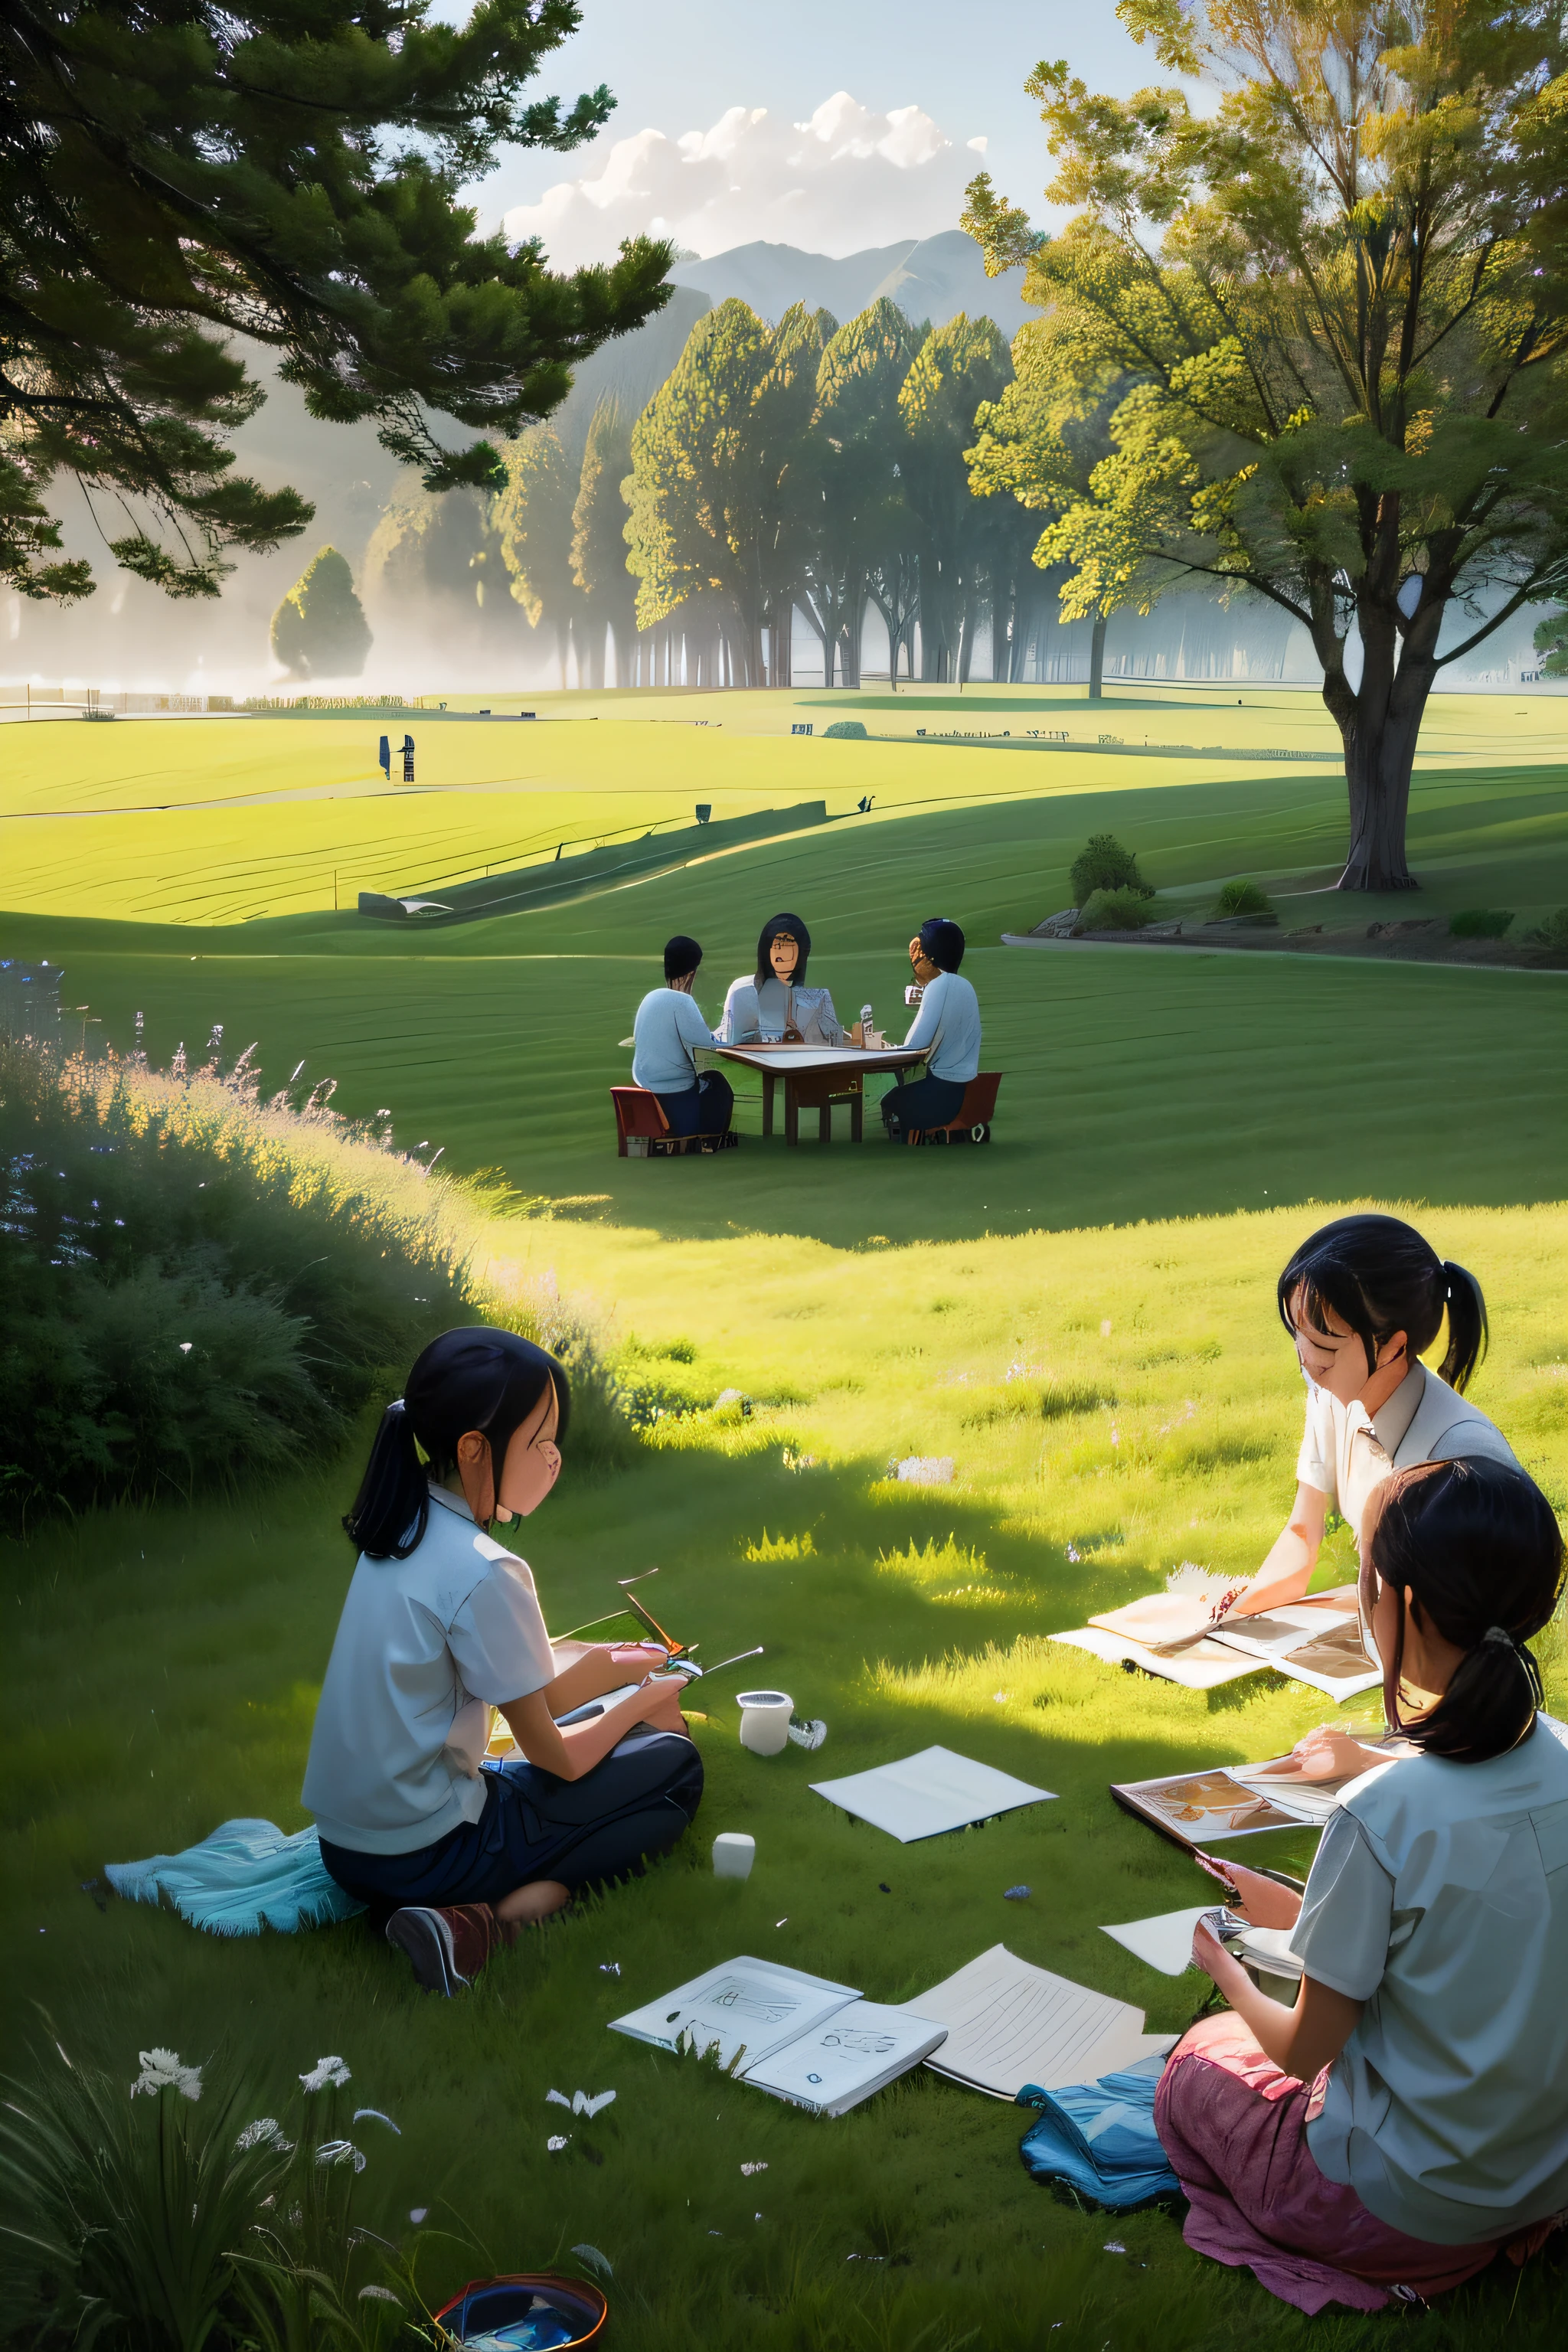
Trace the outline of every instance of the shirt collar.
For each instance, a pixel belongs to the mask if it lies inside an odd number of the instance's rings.
[[[1354,1409],[1359,1417],[1356,1426],[1369,1430],[1391,1462],[1409,1431],[1423,1399],[1426,1382],[1425,1369],[1417,1360],[1374,1415],[1369,1417],[1359,1402]]]
[[[453,1493],[433,1480],[428,1482],[428,1489],[431,1499],[450,1512],[468,1520],[471,1524],[477,1524],[465,1497]]]

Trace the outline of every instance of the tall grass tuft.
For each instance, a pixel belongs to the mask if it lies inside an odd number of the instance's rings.
[[[76,2062],[58,2044],[32,2083],[8,2083],[0,2122],[0,2275],[7,2295],[6,2338],[136,2352],[375,2352],[428,2323],[402,2249],[354,2222],[355,2183],[370,2159],[349,2133],[398,2128],[388,2117],[342,2096],[351,2073],[340,2058],[320,2059],[282,2104],[284,2119],[258,2114],[252,2088],[227,2060],[189,2067],[173,2051],[144,2051],[133,2082]]]

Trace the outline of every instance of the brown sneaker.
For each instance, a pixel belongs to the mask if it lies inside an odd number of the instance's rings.
[[[472,1981],[498,1947],[511,1940],[488,1904],[475,1904],[451,1906],[405,1906],[396,1911],[386,1925],[386,1940],[408,1957],[421,1988],[448,1997]]]

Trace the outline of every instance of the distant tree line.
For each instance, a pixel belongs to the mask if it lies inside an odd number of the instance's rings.
[[[515,598],[533,627],[550,632],[563,669],[574,645],[583,682],[601,684],[608,637],[621,684],[789,685],[795,611],[816,635],[828,684],[859,685],[867,615],[874,608],[886,629],[891,673],[946,682],[968,679],[977,637],[989,621],[996,676],[1020,677],[1031,637],[1057,608],[1051,583],[1031,562],[1041,520],[1016,499],[973,496],[967,457],[979,416],[1014,385],[1014,359],[994,322],[960,316],[939,329],[913,325],[885,298],[844,324],[796,304],[772,329],[743,302],[730,299],[699,320],[673,372],[634,421],[611,401],[595,410],[578,466],[552,424],[534,425],[503,450],[508,479],[491,508],[491,528]]]

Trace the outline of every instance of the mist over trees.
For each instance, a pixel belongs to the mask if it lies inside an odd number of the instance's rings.
[[[881,615],[893,676],[955,683],[971,677],[977,641],[989,625],[996,674],[1019,677],[1027,643],[1055,599],[1030,559],[1039,526],[1016,500],[973,496],[967,456],[980,415],[1013,384],[1013,356],[994,321],[960,316],[935,329],[913,324],[885,297],[847,322],[795,303],[772,328],[741,299],[730,299],[698,320],[674,368],[632,423],[615,401],[595,409],[578,468],[552,426],[536,427],[504,451],[508,482],[490,511],[512,590],[532,626],[548,634],[563,681],[568,646],[574,646],[581,681],[600,682],[608,634],[620,684],[789,685],[795,613],[818,638],[826,684],[859,685],[868,614]]]

